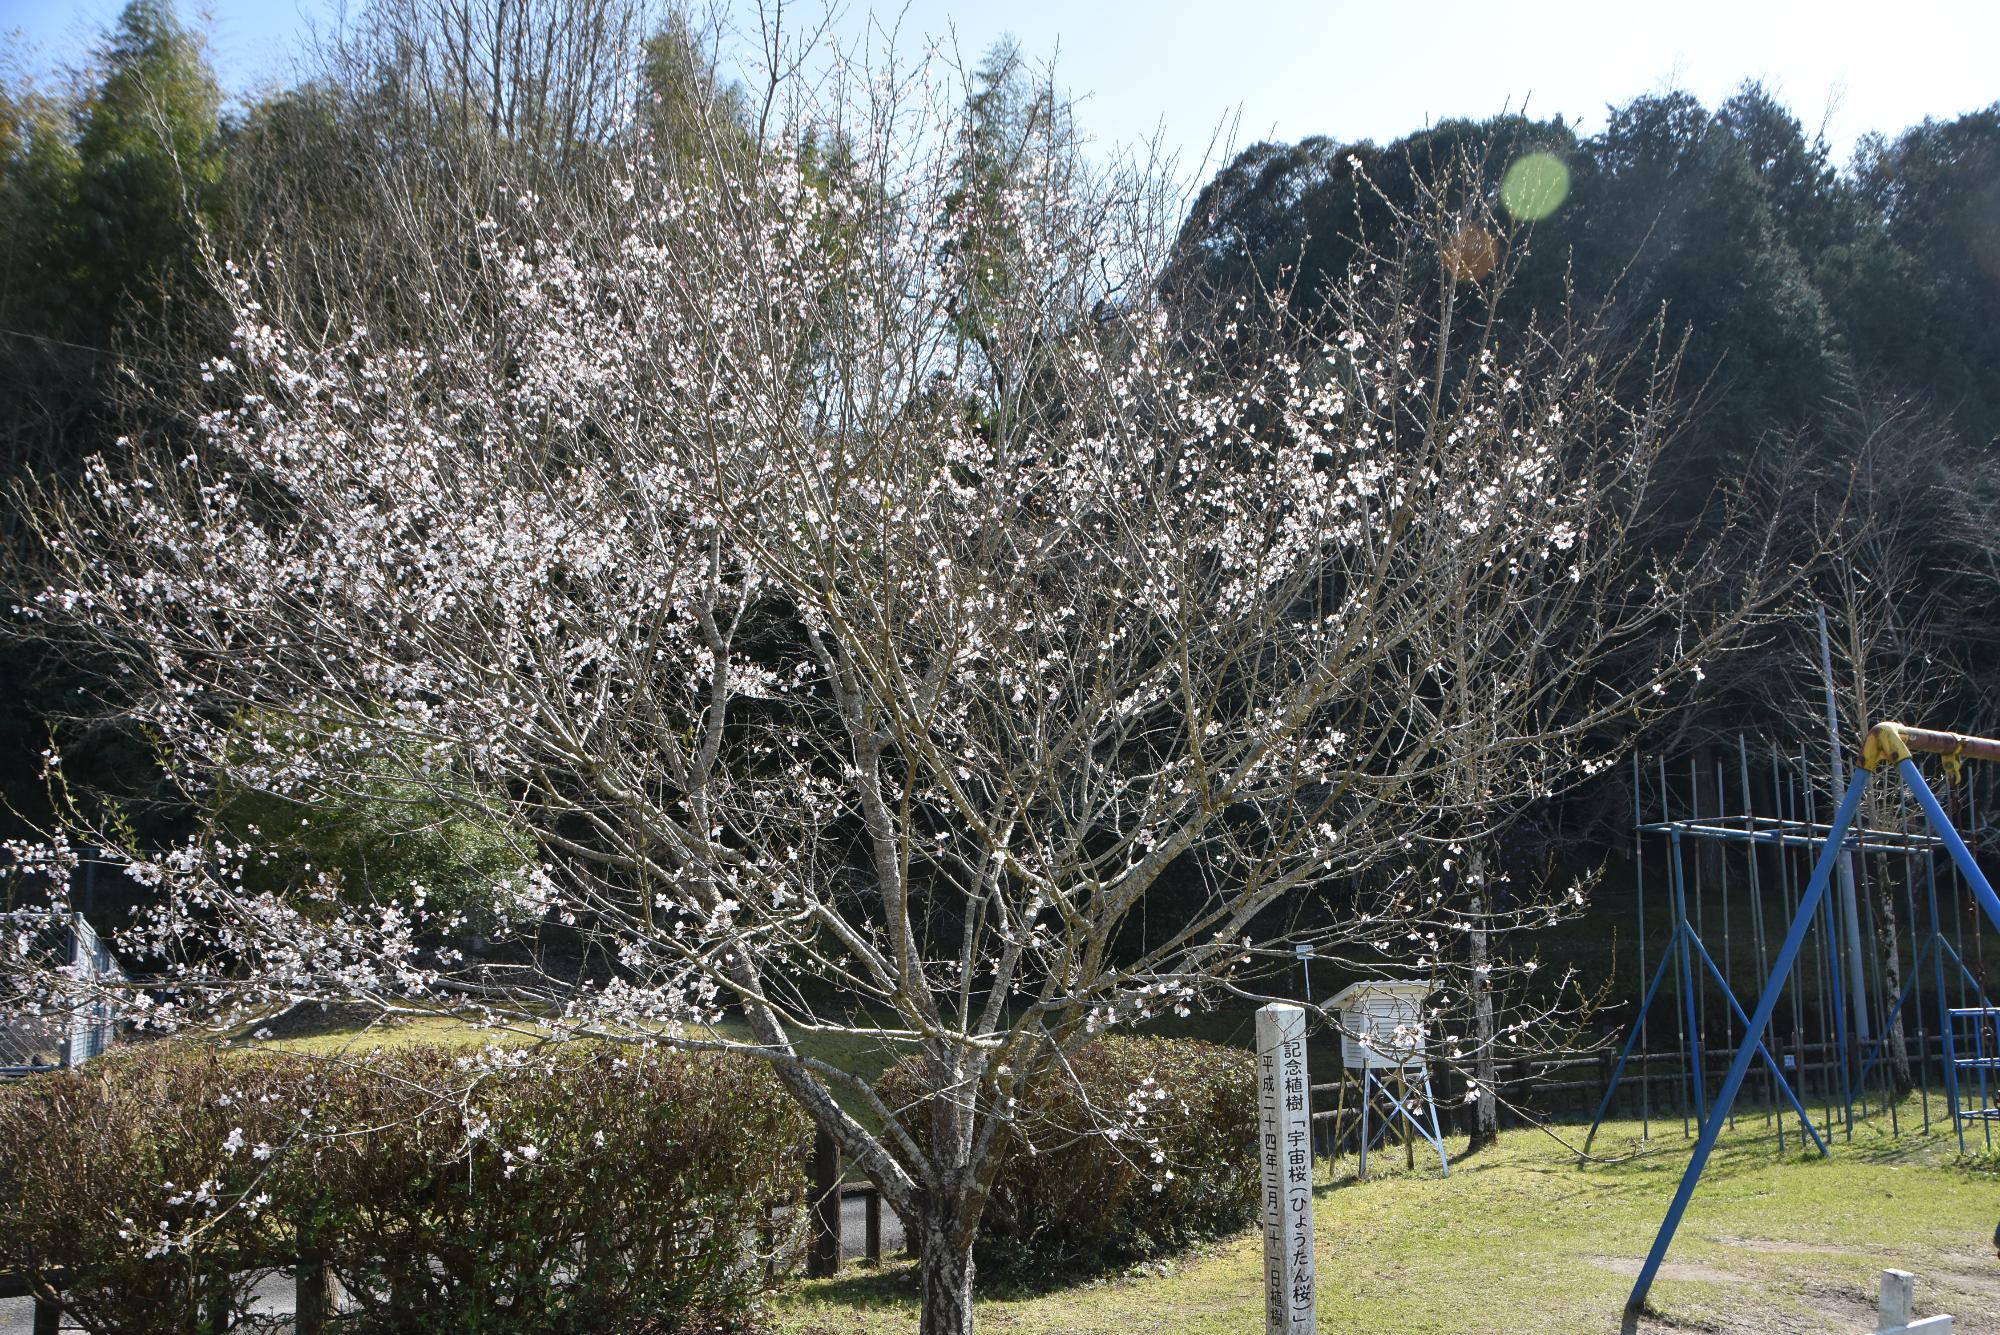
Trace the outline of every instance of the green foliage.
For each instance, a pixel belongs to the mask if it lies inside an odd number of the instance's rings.
[[[74,1316],[92,1331],[198,1332],[229,1328],[211,1317],[218,1291],[240,1312],[250,1268],[282,1265],[301,1252],[323,1259],[360,1308],[338,1322],[354,1332],[667,1332],[717,1329],[743,1317],[762,1275],[744,1249],[763,1229],[771,1202],[789,1202],[800,1222],[807,1123],[765,1067],[739,1059],[605,1045],[483,1059],[458,1050],[409,1046],[353,1063],[266,1054],[232,1056],[163,1043],[31,1082],[0,1097],[0,1186],[9,1216],[0,1234],[0,1262],[37,1277],[64,1269]]]
[[[1851,253],[1844,288],[1833,297],[1846,319],[1858,359],[1893,382],[1918,387],[1977,445],[2000,437],[2000,103],[1947,122],[1927,121],[1890,140],[1866,141],[1856,160],[1857,187],[1878,222]]]
[[[1025,242],[1022,195],[1039,187],[1024,174],[1051,166],[1043,147],[1068,143],[1073,134],[1067,108],[1046,80],[1036,80],[1012,38],[997,41],[974,73],[960,140],[957,189],[949,200],[957,230],[955,246],[965,287],[953,309],[966,336],[976,341],[990,338],[1012,302],[1014,277],[1021,270],[1020,251]]]
[[[487,931],[495,904],[532,856],[505,822],[469,785],[458,802],[412,772],[418,761],[398,754],[374,755],[357,765],[371,776],[364,785],[276,782],[292,756],[309,747],[331,745],[328,735],[306,736],[281,720],[253,717],[240,720],[233,743],[242,762],[261,761],[274,776],[270,787],[226,786],[212,793],[208,816],[230,842],[252,850],[243,875],[250,890],[289,896],[335,882],[346,901],[397,905],[432,921],[455,922],[466,930]]]
[[[1322,1330],[1381,1329],[1403,1335],[1534,1332],[1538,1335],[1598,1335],[1619,1329],[1622,1305],[1686,1161],[1686,1142],[1655,1120],[1646,1139],[1636,1119],[1605,1124],[1599,1163],[1578,1164],[1570,1128],[1523,1127],[1441,1179],[1433,1164],[1406,1175],[1400,1155],[1371,1156],[1369,1180],[1356,1180],[1353,1156],[1315,1162],[1317,1255]],[[1827,1159],[1780,1152],[1762,1116],[1740,1116],[1727,1128],[1652,1298],[1661,1313],[1638,1324],[1645,1333],[1865,1331],[1882,1258],[1922,1275],[1921,1310],[1953,1312],[1962,1328],[2000,1329],[2000,1298],[1984,1248],[1993,1230],[1996,1177],[1963,1165],[1934,1090],[1931,1135],[1918,1134],[1920,1110],[1914,1095],[1900,1110],[1900,1137],[1884,1112],[1857,1121],[1854,1140]],[[1238,1335],[1263,1329],[1263,1242],[1253,1228],[1171,1265],[1144,1268],[1113,1283],[1082,1284],[1035,1294],[988,1295],[977,1305],[975,1325],[1019,1335],[1129,1332],[1162,1335]],[[797,1285],[774,1303],[774,1328],[786,1335],[907,1335],[916,1325],[915,1296],[893,1273],[874,1285],[848,1277]]]
[[[656,149],[680,172],[704,170],[718,160],[730,162],[753,151],[757,125],[742,85],[723,81],[697,33],[682,12],[670,13],[660,30],[644,40],[640,70],[642,90],[639,113]]]
[[[1591,146],[1591,170],[1579,181],[1578,206],[1589,227],[1575,239],[1585,290],[1646,313],[1663,308],[1672,327],[1688,339],[1687,380],[1704,387],[1709,408],[1693,442],[1703,484],[1740,459],[1765,431],[1800,424],[1833,387],[1828,321],[1805,259],[1789,243],[1773,209],[1769,191],[1727,119],[1713,116],[1686,93],[1639,98],[1614,112]]]
[[[415,784],[385,771],[368,789],[321,792],[308,801],[240,789],[225,795],[218,810],[224,828],[256,849],[244,877],[252,890],[294,891],[323,873],[335,876],[350,899],[425,908],[435,915],[463,915],[468,927],[481,928],[500,887],[512,881],[524,863],[524,853],[498,818],[472,816],[446,808]]]
[[[1039,1280],[1148,1258],[1243,1227],[1256,1205],[1254,1061],[1246,1051],[1188,1039],[1104,1036],[1087,1044],[1067,1059],[1074,1080],[1058,1071],[1045,1078],[1022,1109],[990,1189],[975,1254],[980,1273]],[[885,1076],[882,1095],[894,1106],[916,1099],[922,1086],[914,1058]],[[1144,1108],[1143,1122],[1129,1125],[1125,1116],[1135,1101]],[[920,1135],[927,1119],[910,1118]]]
[[[104,55],[107,74],[84,108],[78,142],[71,289],[96,305],[95,320],[107,325],[119,317],[122,303],[132,302],[151,312],[174,291],[194,285],[198,235],[208,217],[222,163],[218,137],[220,95],[198,39],[175,21],[171,8],[160,0],[133,0],[120,15]]]
[[[46,473],[67,471],[114,439],[163,421],[130,421],[129,402],[135,391],[185,399],[195,363],[214,350],[211,292],[201,277],[201,237],[222,220],[219,183],[224,151],[217,90],[198,35],[178,24],[165,0],[134,0],[122,11],[88,69],[52,91],[17,75],[0,88],[0,481],[30,465]],[[32,757],[49,744],[46,716],[75,711],[79,697],[105,689],[89,670],[14,641],[0,646],[0,672],[20,687],[0,703],[0,794],[8,813],[45,813]],[[93,737],[103,767],[73,753],[74,768],[112,786],[117,766],[133,753],[124,741]]]
[[[11,90],[5,185],[24,264],[10,266],[7,276],[9,315],[34,331],[102,347],[133,318],[156,317],[169,296],[195,287],[200,232],[214,220],[223,160],[219,92],[199,37],[176,21],[170,5],[158,0],[131,0],[114,24],[97,58],[96,75],[78,95],[57,99],[22,88]]]

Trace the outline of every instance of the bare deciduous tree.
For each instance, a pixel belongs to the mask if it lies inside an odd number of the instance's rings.
[[[481,271],[502,276],[494,314],[418,348],[360,329],[277,326],[256,298],[264,269],[236,282],[237,346],[212,373],[241,387],[240,405],[207,418],[193,450],[127,442],[95,463],[83,487],[23,497],[50,567],[28,601],[33,632],[117,663],[176,776],[196,794],[219,781],[300,801],[381,784],[518,831],[521,868],[472,908],[361,892],[329,871],[293,898],[244,888],[245,847],[209,834],[165,856],[124,850],[158,905],[125,939],[160,965],[131,1006],[163,1024],[328,996],[536,1031],[744,1050],[762,1056],[920,1236],[924,1332],[970,1330],[974,1231],[1018,1102],[1091,1033],[1257,987],[1253,948],[1308,928],[1324,949],[1441,969],[1467,919],[1428,871],[1495,816],[1607,764],[1628,725],[1731,630],[1733,613],[1700,611],[1708,567],[1652,561],[1633,536],[1670,417],[1663,392],[1617,398],[1636,378],[1575,329],[1516,329],[1444,359],[1437,239],[1417,220],[1358,265],[1320,336],[1271,301],[1188,318],[1157,297],[1172,200],[1141,172],[1097,171],[1029,134],[1003,182],[965,190],[960,89],[886,77],[821,84],[739,174],[655,174],[637,157],[614,177],[619,243],[578,252],[524,197],[477,224]],[[925,1102],[891,1107],[869,1079],[814,1054],[831,1034],[922,1063]],[[1004,215],[1006,279],[966,271],[1002,248],[964,245],[972,200]],[[1179,911],[1134,942],[1127,925],[1171,882]],[[1157,1103],[1106,1111],[1130,1153]],[[468,959],[441,943],[472,927],[512,948]],[[1334,915],[1296,916],[1307,894],[1332,895]],[[1446,273],[1443,293],[1502,278]]]

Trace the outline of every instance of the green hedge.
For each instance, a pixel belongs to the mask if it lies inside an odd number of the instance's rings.
[[[1256,1119],[1253,1058],[1248,1052],[1193,1040],[1108,1036],[1091,1041],[1068,1057],[1075,1080],[1058,1070],[1041,1081],[1020,1110],[982,1220],[975,1258],[982,1273],[1040,1280],[1145,1259],[1245,1226],[1255,1215],[1258,1187],[1254,1154]],[[886,1077],[885,1097],[892,1105],[913,1102],[919,1094],[915,1064],[906,1060]],[[1147,1110],[1136,1133],[1125,1124],[1126,1110],[1136,1100]]]
[[[0,1195],[9,1216],[0,1235],[0,1263],[38,1277],[62,1270],[73,1317],[92,1331],[198,1333],[232,1326],[254,1271],[306,1254],[323,1259],[357,1306],[335,1328],[357,1332],[671,1332],[734,1326],[744,1318],[764,1269],[745,1245],[765,1232],[771,1202],[802,1202],[809,1126],[763,1065],[712,1055],[577,1044],[489,1059],[427,1046],[397,1049],[355,1063],[272,1055],[226,1055],[162,1043],[101,1060],[78,1072],[39,1077],[0,1099]]]

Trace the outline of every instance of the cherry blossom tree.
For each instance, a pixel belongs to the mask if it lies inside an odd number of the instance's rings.
[[[1650,470],[1671,423],[1664,390],[1582,327],[1508,329],[1488,301],[1505,275],[1441,270],[1435,218],[1377,240],[1323,321],[1300,322],[1277,293],[1169,303],[1158,281],[1178,219],[1158,181],[1029,132],[1001,182],[963,188],[958,88],[836,75],[809,96],[774,99],[766,141],[722,171],[660,174],[637,145],[591,235],[544,222],[526,194],[467,226],[486,290],[413,294],[442,311],[423,347],[353,328],[286,327],[257,298],[281,250],[231,276],[236,341],[210,372],[225,403],[184,439],[119,441],[75,488],[46,484],[22,498],[44,564],[21,602],[27,631],[113,666],[115,708],[157,737],[171,774],[197,800],[221,785],[301,805],[393,792],[513,833],[519,864],[476,903],[441,905],[315,868],[300,892],[258,888],[256,832],[214,825],[165,853],[109,843],[153,897],[123,944],[152,967],[128,1012],[169,1027],[327,998],[534,1032],[737,1049],[761,1056],[921,1238],[922,1330],[971,1330],[972,1239],[1018,1104],[1092,1033],[1259,990],[1259,949],[1296,940],[1407,968],[1445,968],[1465,916],[1431,873],[1499,811],[1556,792],[1614,756],[1630,720],[1732,631],[1745,575],[1707,612],[1713,567],[1641,555]],[[832,1035],[920,1063],[929,1099],[899,1107],[824,1050]],[[1133,1153],[1169,1091],[1106,1112],[1107,1152]],[[1001,251],[959,243],[1003,209],[1007,281],[968,271]],[[64,852],[22,850],[60,901]]]

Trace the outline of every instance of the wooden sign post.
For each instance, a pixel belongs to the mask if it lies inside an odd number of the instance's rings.
[[[1273,1003],[1257,1011],[1257,1074],[1260,1129],[1259,1152],[1263,1186],[1262,1207],[1266,1267],[1265,1286],[1268,1335],[1317,1335],[1310,1131],[1310,1088],[1306,1064],[1306,1018],[1302,1007]]]

